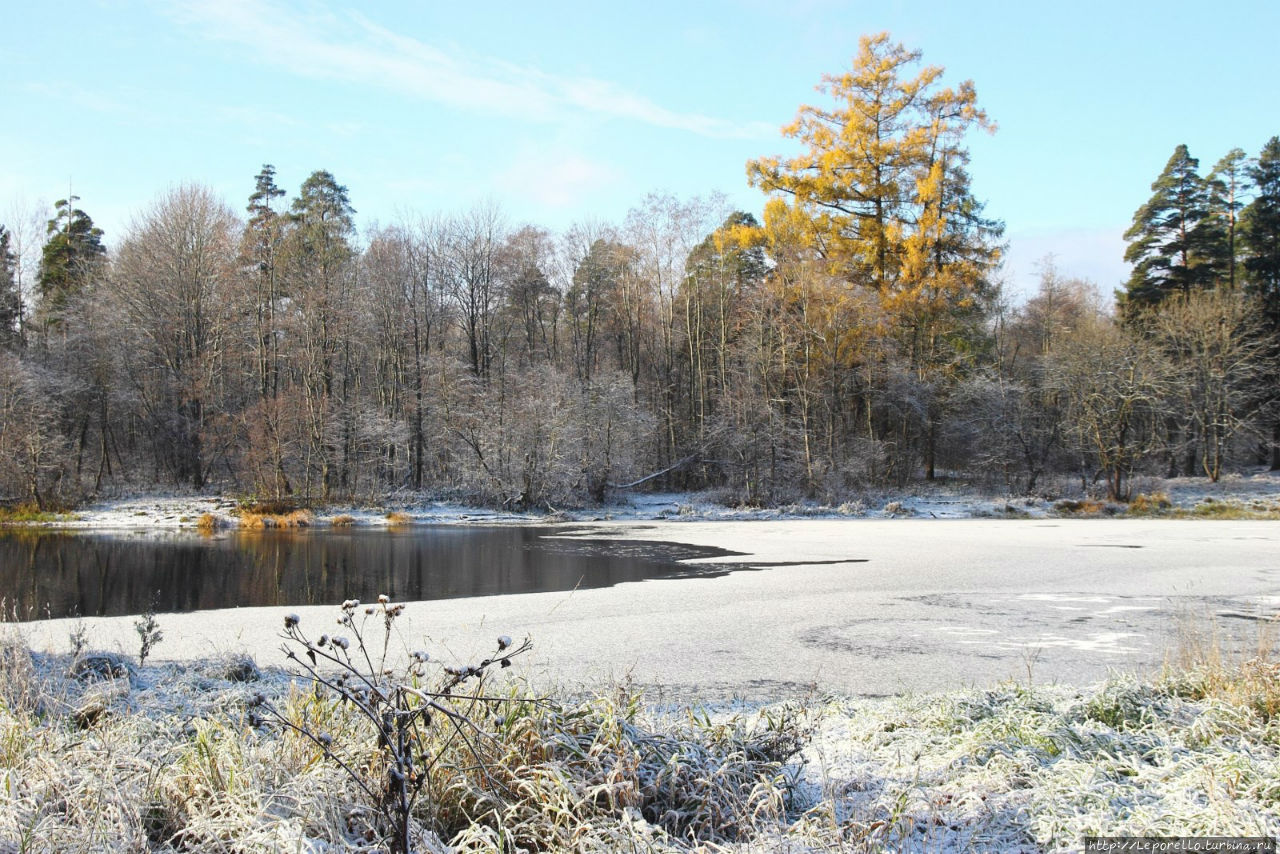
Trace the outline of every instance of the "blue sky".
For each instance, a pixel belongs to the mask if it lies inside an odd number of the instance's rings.
[[[820,103],[819,77],[848,67],[861,34],[885,30],[947,71],[945,81],[971,80],[999,131],[970,138],[974,191],[1008,227],[1007,279],[1014,291],[1030,288],[1036,259],[1052,251],[1062,271],[1091,277],[1109,292],[1126,275],[1121,234],[1176,144],[1186,143],[1206,168],[1235,145],[1252,155],[1280,128],[1280,3],[972,2],[828,2],[824,0],[743,0],[739,2],[533,3],[339,2],[335,0],[120,1],[10,4],[0,36],[0,86],[7,117],[0,131],[0,222],[13,206],[60,198],[70,185],[111,241],[118,240],[132,216],[173,183],[205,182],[241,210],[262,163],[275,163],[280,184],[292,193],[313,169],[328,169],[348,188],[360,222],[389,221],[406,212],[451,212],[496,199],[514,223],[528,221],[559,229],[585,217],[616,222],[650,190],[689,196],[722,191],[735,206],[758,213],[764,198],[745,184],[745,160],[790,149],[777,132],[802,103]]]

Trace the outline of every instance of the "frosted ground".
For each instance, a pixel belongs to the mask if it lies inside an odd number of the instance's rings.
[[[392,494],[376,505],[333,505],[317,517],[320,524],[337,515],[348,515],[359,525],[386,526],[388,511],[399,511],[422,523],[479,524],[561,521],[615,521],[668,519],[682,521],[822,518],[896,518],[951,519],[1003,517],[1043,518],[1055,515],[1053,498],[994,495],[962,488],[920,486],[904,491],[875,491],[858,494],[838,503],[800,502],[765,508],[725,506],[706,493],[628,493],[601,507],[564,509],[553,513],[517,513],[420,498],[410,493]],[[167,529],[193,527],[205,512],[229,517],[237,505],[233,497],[220,495],[150,494],[123,498],[108,498],[88,504],[58,526],[86,529]],[[1134,485],[1135,493],[1163,493],[1178,507],[1190,508],[1207,499],[1240,502],[1260,500],[1280,501],[1280,472],[1254,470],[1246,473],[1225,475],[1216,485],[1203,478],[1139,478]],[[1081,493],[1079,481],[1064,479],[1046,486],[1043,495],[1073,496]]]

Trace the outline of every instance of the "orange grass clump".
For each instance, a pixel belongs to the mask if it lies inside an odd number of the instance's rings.
[[[277,514],[261,513],[246,510],[240,513],[240,527],[250,529],[291,528],[306,527],[311,525],[313,521],[312,514],[306,510],[296,510],[286,513]]]

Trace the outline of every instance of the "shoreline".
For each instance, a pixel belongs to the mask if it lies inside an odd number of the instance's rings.
[[[470,505],[425,495],[410,496],[394,494],[363,502],[339,501],[309,509],[308,527],[350,526],[379,528],[431,524],[463,525],[494,524],[542,525],[572,522],[707,521],[767,521],[813,519],[1046,519],[1140,517],[1145,518],[1216,518],[1216,511],[1229,508],[1267,518],[1280,517],[1280,472],[1259,469],[1228,475],[1213,484],[1205,478],[1140,479],[1131,505],[1082,498],[1077,487],[1055,489],[1038,496],[1014,496],[953,484],[915,484],[905,490],[873,490],[852,494],[839,504],[803,501],[761,507],[725,506],[708,492],[622,493],[610,504],[545,512],[520,512]],[[243,527],[238,517],[242,500],[228,494],[141,491],[126,496],[94,500],[51,521],[0,522],[0,531],[29,528],[77,531],[140,530],[199,530],[201,516],[212,514],[219,530]]]

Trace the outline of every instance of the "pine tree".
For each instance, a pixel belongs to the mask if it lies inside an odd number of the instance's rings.
[[[1209,214],[1209,226],[1211,230],[1211,251],[1217,281],[1233,291],[1239,283],[1240,239],[1240,213],[1244,207],[1244,198],[1250,186],[1247,156],[1243,150],[1235,147],[1217,162],[1207,179]]]
[[[355,377],[354,344],[354,250],[351,244],[355,231],[347,190],[327,171],[319,170],[308,176],[291,207],[288,232],[282,248],[288,272],[286,294],[294,300],[302,320],[303,334],[300,343],[305,360],[302,381],[309,414],[308,427],[311,455],[318,472],[323,498],[328,499],[334,486],[345,486],[352,449],[354,408],[350,393]],[[310,495],[310,471],[303,491]]]
[[[254,302],[256,363],[260,396],[264,399],[277,397],[279,393],[280,355],[275,314],[280,285],[277,258],[284,232],[284,219],[271,205],[286,193],[274,183],[275,167],[266,163],[255,179],[255,191],[250,195],[247,210],[249,218],[241,238],[240,255],[249,279]]]
[[[1248,171],[1255,187],[1255,198],[1241,215],[1242,238],[1246,246],[1245,268],[1248,290],[1260,299],[1266,318],[1266,327],[1272,336],[1273,348],[1280,337],[1280,137],[1272,137],[1264,146],[1257,160]],[[1280,471],[1280,416],[1272,416],[1271,469]]]
[[[1244,211],[1241,218],[1242,237],[1246,247],[1244,264],[1249,290],[1261,298],[1272,328],[1280,333],[1280,137],[1272,137],[1266,144],[1256,162],[1248,171],[1256,189],[1255,198]]]
[[[10,247],[10,234],[4,226],[0,225],[0,349],[12,349],[20,343],[22,308],[21,296],[18,290],[15,272],[16,258]]]
[[[57,322],[68,301],[84,287],[104,259],[106,252],[101,240],[103,233],[83,210],[73,207],[79,197],[71,196],[55,202],[55,216],[47,222],[48,240],[43,249],[37,284],[41,300],[40,309],[48,322]]]
[[[1135,212],[1132,225],[1123,236],[1129,244],[1124,257],[1134,268],[1121,299],[1122,307],[1129,311],[1157,304],[1172,293],[1183,293],[1214,286],[1213,246],[1214,240],[1207,183],[1198,174],[1198,160],[1190,156],[1186,145],[1179,145],[1152,186],[1153,196]]]

